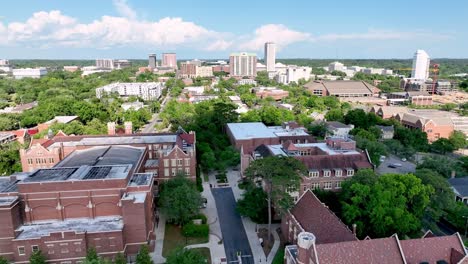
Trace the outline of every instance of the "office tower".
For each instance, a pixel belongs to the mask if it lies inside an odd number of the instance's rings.
[[[230,75],[234,77],[236,76],[239,77],[256,77],[256,70],[257,58],[256,54],[252,53],[249,53],[243,52],[241,53],[232,53],[230,56]]]
[[[156,68],[157,64],[157,59],[156,54],[149,54],[149,62],[148,64],[149,68],[154,69]]]
[[[112,59],[96,59],[96,67],[98,68],[113,69],[114,67],[114,60]]]
[[[425,80],[428,79],[429,75],[430,59],[429,55],[423,50],[417,50],[414,56],[413,61],[412,72],[411,77],[415,79]]]
[[[275,62],[276,56],[276,44],[272,42],[267,42],[266,44],[265,42],[264,53],[264,58],[267,72],[275,72],[275,66],[276,60]]]
[[[162,67],[168,67],[172,68],[177,69],[177,65],[176,54],[174,53],[163,53],[162,56]]]

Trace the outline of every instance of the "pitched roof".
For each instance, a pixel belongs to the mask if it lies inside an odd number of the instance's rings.
[[[431,263],[435,263],[440,260],[444,260],[448,263],[458,263],[466,254],[465,250],[457,233],[450,236],[432,237],[427,237],[418,239],[402,240],[400,241],[402,249],[404,253],[406,261],[410,264],[415,263],[415,264],[424,262]]]
[[[380,92],[378,88],[370,84],[363,81],[344,81],[338,80],[340,81],[319,81],[321,82],[313,81],[308,83],[304,87],[310,90],[322,89],[326,89],[330,95],[351,94],[362,94],[371,95]]]
[[[345,242],[328,244],[320,244],[316,245],[318,258],[320,263],[367,263],[365,264],[377,263],[396,264],[405,263],[404,258],[400,250],[397,237],[395,236],[387,238]]]
[[[461,178],[454,178],[448,179],[448,181],[453,188],[455,189],[458,194],[464,197],[467,197],[468,195],[468,177],[463,177]]]
[[[309,190],[304,193],[290,212],[300,224],[305,231],[313,233],[316,237],[317,244],[342,242],[345,241],[353,241],[357,240],[356,236],[351,231],[339,218],[314,195],[312,191]]]
[[[343,168],[349,168],[358,169],[371,168],[373,167],[367,158],[366,153],[360,153],[358,154],[354,154],[332,155],[320,155],[302,156],[296,157],[309,169],[313,169],[320,170],[324,169]]]

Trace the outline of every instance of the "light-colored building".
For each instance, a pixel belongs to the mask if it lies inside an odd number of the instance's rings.
[[[138,111],[138,110],[143,108],[145,103],[137,101],[135,102],[127,102],[122,104],[121,106],[124,111],[133,110]]]
[[[305,85],[305,88],[310,91],[313,95],[322,96],[350,97],[377,97],[380,91],[377,87],[363,81],[311,81]]]
[[[293,65],[291,65],[286,68],[286,72],[283,74],[279,73],[276,77],[277,82],[288,85],[292,82],[298,83],[301,79],[307,81],[310,79],[312,68],[310,67],[300,67]]]
[[[114,60],[112,59],[96,59],[96,66],[97,68],[112,69],[114,68]]]
[[[80,68],[79,66],[64,66],[63,69],[64,71],[71,72],[75,72],[81,69]]]
[[[201,61],[188,61],[184,63],[181,63],[181,68],[179,73],[179,77],[182,78],[187,78],[206,77],[212,77],[213,75],[213,67],[209,66],[201,66]]]
[[[157,66],[157,55],[155,54],[149,54],[148,59],[148,67],[152,69],[155,69]]]
[[[196,77],[212,77],[213,75],[213,68],[209,66],[196,66]]]
[[[96,73],[107,72],[111,72],[111,69],[107,69],[99,68],[95,66],[87,66],[82,68],[82,72],[81,76],[85,76],[90,75]]]
[[[169,67],[175,69],[177,69],[177,64],[176,53],[163,53],[162,56],[162,67]]]
[[[424,50],[417,50],[415,54],[414,53],[412,71],[411,77],[415,79],[425,80],[429,78],[430,57],[429,56]]]
[[[46,68],[23,68],[21,69],[13,69],[12,72],[15,79],[30,78],[40,78],[46,75],[48,72]]]
[[[333,62],[329,64],[328,69],[329,72],[336,71],[342,71],[346,70],[346,68],[343,63],[337,62]]]
[[[351,124],[349,125],[344,124],[340,122],[334,121],[328,121],[330,122],[326,122],[327,128],[327,129],[326,137],[330,137],[337,138],[346,139],[349,137],[349,133],[353,128],[354,130],[354,125]]]
[[[266,42],[264,48],[264,59],[266,67],[266,71],[269,72],[275,72],[276,56],[276,44],[272,42]]]
[[[240,52],[242,53],[232,53],[230,56],[230,75],[233,77],[256,77],[256,72],[257,58],[256,54],[252,53]]]
[[[256,86],[257,84],[257,82],[253,79],[241,79],[237,81],[237,84],[240,85],[252,85]]]
[[[117,93],[122,97],[135,96],[141,97],[145,100],[153,100],[157,99],[161,96],[161,92],[164,87],[164,84],[160,82],[149,82],[147,83],[113,83],[96,89],[96,94],[97,98],[101,98],[104,94]]]
[[[0,72],[3,72],[1,71],[8,73],[12,71],[12,67],[9,62],[9,60],[4,59],[0,59]]]
[[[279,101],[285,98],[289,95],[289,92],[278,88],[276,87],[257,87],[259,88],[254,88],[254,91],[257,97],[261,99],[263,99],[269,97],[273,98],[274,100]]]

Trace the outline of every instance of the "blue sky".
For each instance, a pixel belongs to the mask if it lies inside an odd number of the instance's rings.
[[[468,0],[427,1],[414,0],[374,1],[366,0],[344,1],[340,0],[330,1],[293,0],[286,1],[244,0],[231,1],[185,0],[160,1],[126,0],[65,1],[61,0],[16,0],[3,2],[0,11],[0,58],[45,58],[58,59],[129,58],[146,58],[148,53],[176,52],[179,58],[227,58],[231,51],[252,51],[263,57],[262,46],[265,41],[275,41],[279,48],[277,56],[281,58],[410,58],[416,49],[425,49],[431,57],[468,58],[468,31],[465,17],[468,10]]]

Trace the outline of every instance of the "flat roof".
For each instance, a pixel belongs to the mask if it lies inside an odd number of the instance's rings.
[[[277,136],[279,137],[286,136],[308,136],[310,135],[301,128],[287,129],[286,129],[281,126],[269,126],[271,127],[266,127],[270,130]]]
[[[69,155],[63,160],[53,167],[75,167],[85,165],[91,166],[112,165],[131,164],[134,166],[136,166],[138,162],[142,157],[144,155],[145,149],[144,147],[136,147],[123,145],[121,146],[98,146],[87,149],[80,150],[76,150]]]
[[[132,177],[128,183],[128,186],[142,186],[149,185],[151,182],[151,180],[153,177],[152,173],[136,173],[132,175]]]
[[[311,143],[297,144],[293,144],[298,148],[311,148],[315,147],[318,148],[323,151],[329,155],[351,155],[360,154],[358,151],[354,150],[338,150],[331,148],[324,142],[319,142],[321,143]],[[282,155],[287,156],[286,152],[284,150],[282,145],[267,145],[268,149],[275,155]]]
[[[15,202],[19,197],[17,196],[0,196],[0,206],[8,206]]]
[[[88,218],[81,218],[69,219],[62,221],[45,221],[41,223],[20,226],[16,231],[22,232],[14,240],[20,240],[40,238],[45,236],[49,236],[51,233],[60,232],[68,232],[72,231],[78,233],[91,233],[115,231],[119,231],[123,229],[123,222],[121,216],[113,216],[109,217],[99,217],[94,219]]]
[[[40,169],[36,171],[22,181],[17,184],[22,184],[42,182],[76,181],[85,180],[112,179],[122,179],[126,178],[132,167],[132,164],[126,164],[124,165],[100,166],[91,166],[85,165],[78,167],[63,167],[47,169]]]
[[[136,203],[144,203],[144,202],[146,198],[147,194],[146,192],[134,192],[130,193],[126,193],[122,199],[123,200],[133,200],[135,204]]]
[[[237,140],[241,140],[257,138],[276,138],[277,136],[273,131],[260,122],[251,122],[249,123],[228,123],[227,125],[233,136]]]

